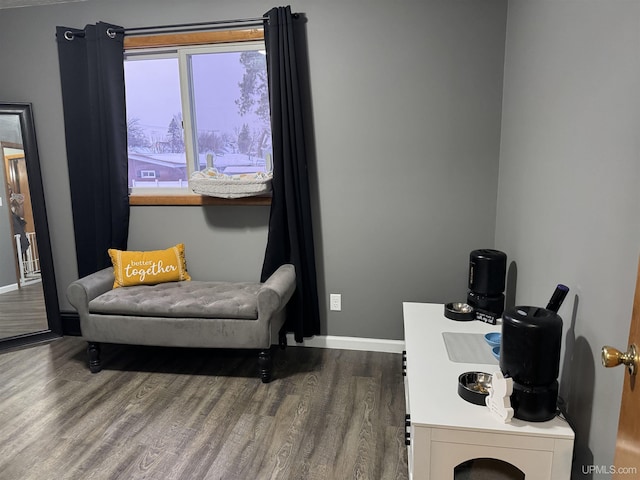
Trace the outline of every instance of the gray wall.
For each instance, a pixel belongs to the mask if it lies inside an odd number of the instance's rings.
[[[507,252],[517,266],[517,304],[543,305],[557,283],[566,283],[572,289],[560,312],[566,325],[561,390],[577,430],[575,472],[578,479],[584,465],[612,465],[624,369],[604,370],[599,360],[601,346],[608,344],[626,349],[640,245],[639,196],[640,172],[638,133],[640,129],[640,67],[638,49],[639,2],[586,0],[533,2],[525,0],[509,1],[496,236],[496,247]]]
[[[543,305],[558,281],[570,285],[571,293],[560,312],[566,323],[562,390],[577,428],[577,469],[586,464],[611,464],[623,370],[603,371],[597,363],[602,344],[626,345],[640,235],[638,220],[638,83],[637,26],[640,15],[637,1],[510,1],[507,21],[506,1],[297,1],[291,7],[307,14],[315,154],[311,170],[323,329],[324,334],[402,339],[401,302],[405,300],[443,302],[464,298],[468,254],[471,249],[495,246],[507,252],[517,274],[517,303]],[[275,4],[256,0],[243,2],[91,0],[79,3],[1,11],[0,20],[0,62],[3,66],[0,100],[33,102],[61,306],[69,310],[63,291],[76,274],[56,49],[53,35],[55,25],[79,26],[101,20],[134,26],[256,16]],[[185,241],[190,272],[199,277],[239,279],[257,277],[264,248],[268,207],[136,207],[132,209],[130,248],[160,248],[177,241]],[[328,312],[326,306],[329,292],[343,293],[343,312]],[[502,72],[505,76],[504,109],[502,105]]]
[[[407,1],[390,3],[384,0],[322,1],[303,0],[292,3],[292,10],[306,13],[314,129],[314,158],[311,167],[323,334],[403,339],[401,304],[403,300],[446,302],[465,298],[468,255],[471,250],[493,246],[494,239],[506,8],[506,0]],[[0,65],[17,67],[6,72],[0,85],[0,99],[33,102],[61,309],[71,310],[63,292],[77,276],[65,151],[63,117],[54,29],[56,25],[78,26],[104,19],[128,27],[259,16],[275,5],[271,1],[135,0],[90,1],[1,11],[0,22]],[[131,221],[130,249],[162,248],[180,240],[185,243],[189,270],[196,278],[257,279],[265,247],[268,211],[266,207],[133,207]],[[343,311],[327,312],[328,293],[343,293]]]

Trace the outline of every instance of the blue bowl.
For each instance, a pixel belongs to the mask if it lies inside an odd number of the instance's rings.
[[[486,334],[485,333],[484,337],[487,343],[492,347],[500,346],[501,340],[501,333],[499,332],[491,332]]]
[[[496,359],[500,360],[500,346],[496,346],[492,348],[492,353]]]

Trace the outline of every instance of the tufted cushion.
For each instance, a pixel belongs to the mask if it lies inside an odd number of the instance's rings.
[[[101,295],[89,302],[89,311],[93,313],[136,316],[152,316],[183,318],[217,318],[240,319],[258,319],[257,294],[261,287],[261,283],[238,283],[191,281],[189,282],[172,282],[155,285],[144,285],[116,288]]]

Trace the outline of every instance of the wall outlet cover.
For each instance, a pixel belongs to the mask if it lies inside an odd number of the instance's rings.
[[[330,294],[330,310],[335,311],[341,311],[341,294]]]

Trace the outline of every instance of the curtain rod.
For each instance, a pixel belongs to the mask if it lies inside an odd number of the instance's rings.
[[[195,31],[207,29],[218,29],[236,25],[247,26],[262,26],[265,20],[270,18],[267,16],[251,18],[215,21],[192,23],[143,27],[123,28],[108,28],[106,33],[113,39],[118,32],[131,36],[158,33],[175,33]],[[75,37],[84,37],[86,33],[82,30],[67,30],[64,34],[65,39],[71,40]]]
[[[268,15],[261,17],[215,21],[181,24],[126,28],[108,29],[115,33],[123,33],[126,35],[138,35],[147,34],[150,32],[165,33],[198,30],[208,28],[223,28],[232,25],[242,25],[246,26],[257,25],[263,25],[264,21],[269,19]]]

